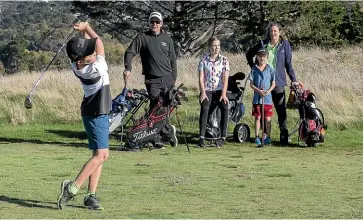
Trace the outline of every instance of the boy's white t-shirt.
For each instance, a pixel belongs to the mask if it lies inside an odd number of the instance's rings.
[[[77,68],[76,63],[72,63],[72,69],[74,73],[80,80],[83,88],[84,94],[84,99],[81,106],[81,114],[86,115],[109,114],[111,107],[111,98],[109,82],[108,67],[104,57],[105,56],[97,55],[94,63],[87,65],[83,68],[79,70]]]
[[[96,61],[93,63],[86,66],[82,69],[78,70],[76,64],[77,63],[72,63],[72,68],[76,76],[85,80],[85,81],[94,82],[93,84],[84,84],[81,79],[84,92],[84,97],[88,97],[96,92],[104,85],[109,85],[109,82],[108,67],[104,57],[100,55],[96,55]]]

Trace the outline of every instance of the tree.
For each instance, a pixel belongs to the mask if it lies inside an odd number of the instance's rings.
[[[24,38],[20,38],[15,40],[10,41],[7,45],[0,49],[0,59],[3,63],[4,66],[7,73],[14,73],[22,69],[21,68],[22,62],[21,64],[22,53],[26,48],[28,43]]]
[[[339,27],[340,38],[345,39],[351,44],[356,43],[361,43],[363,40],[363,16],[362,5],[361,5],[357,2],[356,1],[353,5],[349,4],[347,6],[347,12],[344,16],[343,20]]]
[[[230,38],[231,41],[235,42],[236,48],[235,52],[245,51],[253,45],[260,39],[262,38],[265,33],[265,28],[268,23],[266,16],[268,12],[267,2],[259,1],[247,1],[245,2],[234,2],[233,7],[235,11],[234,16],[240,18],[241,21],[237,24],[239,24],[235,30],[234,34]],[[231,14],[231,11],[226,12]]]
[[[312,2],[303,1],[299,2],[271,2],[268,4],[270,13],[267,15],[268,19],[281,23],[287,35],[292,43],[296,45],[306,45],[324,46],[341,45],[345,43],[357,43],[362,41],[362,13],[359,4],[355,2]]]
[[[130,41],[139,32],[147,30],[148,26],[148,16],[153,11],[160,11],[164,16],[164,29],[168,32],[170,32],[175,43],[175,49],[178,56],[185,56],[194,55],[200,52],[205,45],[206,41],[213,35],[219,34],[218,31],[224,27],[227,30],[232,29],[233,23],[229,13],[225,13],[231,4],[230,2],[210,1],[192,1],[188,2],[184,1],[167,2],[153,1],[141,1],[111,2],[73,2],[74,12],[81,12],[94,19],[117,38],[123,42]]]
[[[0,14],[1,18],[0,23],[0,57],[3,63],[6,73],[13,73],[18,71],[39,68],[45,65],[47,59],[43,59],[44,55],[36,56],[39,53],[31,53],[33,51],[44,53],[40,51],[47,51],[51,53],[56,51],[60,48],[59,40],[64,39],[70,32],[72,25],[71,21],[75,20],[75,16],[71,14],[70,9],[71,2],[54,2],[50,3],[44,2],[0,2]],[[29,53],[35,57],[29,56]],[[37,8],[36,12],[33,8]]]

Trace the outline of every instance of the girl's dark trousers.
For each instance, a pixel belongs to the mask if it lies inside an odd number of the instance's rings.
[[[208,117],[216,107],[217,104],[220,109],[221,113],[220,127],[221,129],[221,137],[226,138],[227,129],[228,121],[228,103],[225,104],[223,101],[219,101],[220,98],[222,93],[222,89],[217,91],[205,91],[208,98],[208,99],[209,100],[205,99],[199,104],[201,105],[199,122],[200,126],[200,138],[205,136],[206,129],[208,118]]]

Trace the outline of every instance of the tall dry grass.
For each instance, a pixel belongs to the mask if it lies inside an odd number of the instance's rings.
[[[363,81],[363,51],[360,46],[340,49],[323,50],[318,48],[310,49],[303,49],[293,52],[293,64],[298,80],[318,96],[318,107],[322,109],[329,124],[350,126],[350,124],[362,121]],[[49,71],[44,76],[33,96],[34,105],[33,109],[28,110],[23,107],[24,98],[40,75],[40,72],[28,73],[21,73],[10,76],[4,76],[0,78],[0,123],[18,124],[30,122],[72,122],[80,120],[79,109],[83,94],[79,81],[69,69],[62,71]],[[197,67],[199,59],[195,58],[186,58],[178,60],[178,83],[182,82],[189,88],[198,88]],[[122,72],[123,66],[110,66],[109,70],[111,87],[113,96],[117,95],[123,87]],[[250,71],[244,55],[224,54],[230,59],[231,73],[242,71],[246,73]],[[144,88],[143,77],[141,73],[141,66],[136,58],[129,86],[133,88]],[[186,116],[193,114],[187,120],[195,121],[198,117],[198,108],[197,99],[192,101],[182,109]],[[247,114],[250,115],[252,91],[249,87],[243,101],[247,106]]]

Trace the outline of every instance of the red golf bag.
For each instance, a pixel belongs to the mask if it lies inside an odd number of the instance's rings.
[[[316,96],[309,90],[304,88],[303,84],[299,84],[299,86],[295,87],[291,86],[291,89],[287,104],[287,108],[294,109],[298,109],[300,118],[300,124],[298,129],[299,135],[299,140],[303,141],[309,146],[314,146],[320,142],[324,142],[324,138],[326,125],[325,126],[324,116],[321,110],[316,107]]]

